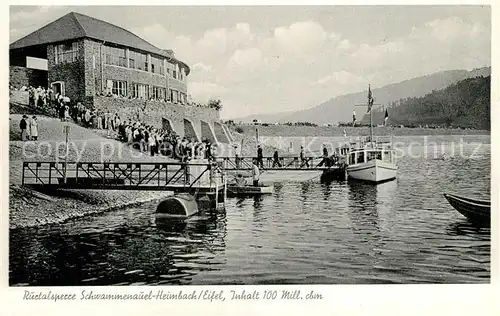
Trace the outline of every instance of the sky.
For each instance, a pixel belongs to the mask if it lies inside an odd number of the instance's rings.
[[[189,64],[192,72],[188,77],[188,92],[194,101],[205,102],[213,98],[221,99],[223,106],[221,117],[226,118],[238,118],[253,114],[266,114],[310,108],[339,95],[366,90],[369,83],[374,88],[428,74],[451,69],[472,69],[491,65],[491,12],[489,6],[378,6],[249,6],[187,7],[71,6],[10,6],[10,43],[72,11],[92,16],[125,28],[160,48],[173,49],[177,58]]]

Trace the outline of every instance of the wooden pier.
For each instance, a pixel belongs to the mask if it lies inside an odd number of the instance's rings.
[[[272,157],[262,157],[262,165],[258,165],[260,170],[291,170],[302,171],[306,170],[315,171],[322,171],[340,167],[336,164],[332,164],[331,166],[327,166],[323,157],[304,157],[304,161],[297,157],[282,157],[276,160]],[[216,161],[220,168],[226,170],[251,170],[253,167],[253,163],[258,159],[255,157],[218,157]]]
[[[178,162],[156,163],[116,162],[35,162],[23,162],[22,184],[33,188],[56,189],[80,189],[137,190],[185,192],[208,195],[215,195],[223,189],[225,180],[223,171],[214,163],[182,163]]]
[[[22,184],[37,189],[133,190],[168,191],[189,193],[195,195],[212,195],[220,198],[226,185],[226,171],[245,170],[251,170],[255,157],[220,157],[214,162],[173,162],[156,163],[150,162],[69,162],[31,161],[23,162],[22,179]],[[301,161],[298,157],[284,157],[276,161],[271,157],[264,157],[260,167],[261,171],[269,170],[294,171],[322,171],[321,181],[346,180],[345,166],[341,164],[333,164],[327,165],[322,157],[309,157]]]

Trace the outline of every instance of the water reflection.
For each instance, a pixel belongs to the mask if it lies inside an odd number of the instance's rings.
[[[470,222],[466,219],[462,219],[464,220],[452,223],[448,226],[447,233],[453,236],[464,236],[471,235],[476,236],[478,235],[483,236],[489,239],[491,235],[491,231],[490,227],[481,227],[474,223]]]
[[[139,282],[150,284],[190,284],[192,276],[202,271],[219,269],[217,260],[212,260],[211,265],[206,264],[217,255],[225,252],[226,222],[224,214],[214,213],[204,216],[183,221],[162,217],[154,217],[154,226],[141,226],[134,222],[124,222],[108,230],[90,231],[73,231],[70,235],[71,224],[65,224],[59,229],[48,229],[38,232],[36,240],[40,243],[29,252],[14,247],[10,248],[10,261],[12,265],[10,276],[10,284],[26,283],[39,286],[52,285],[60,286],[81,284],[86,285],[132,284]],[[32,235],[33,232],[14,231],[11,238],[24,239],[22,234]]]
[[[373,237],[379,230],[379,218],[377,208],[377,197],[378,191],[377,186],[359,182],[352,182],[348,184],[348,214],[351,221],[354,232],[360,234],[367,234]]]
[[[331,194],[332,182],[324,182],[326,183],[321,183],[321,188],[323,195],[323,199],[324,201],[328,201],[330,198]]]
[[[229,199],[226,212],[212,212],[184,221],[157,218],[154,213],[156,204],[143,205],[40,229],[10,231],[10,284],[48,285],[193,284],[249,284],[300,283],[317,284],[350,283],[424,283],[489,283],[490,230],[474,227],[450,207],[442,195],[442,191],[463,190],[457,193],[489,194],[490,160],[481,160],[472,165],[407,157],[400,161],[398,180],[375,186],[361,183],[332,182],[324,185],[318,181],[284,181],[275,183],[275,193],[266,196]]]
[[[257,195],[253,197],[253,205],[256,211],[257,210],[261,210],[262,208],[262,202],[264,198],[265,197],[261,195]]]

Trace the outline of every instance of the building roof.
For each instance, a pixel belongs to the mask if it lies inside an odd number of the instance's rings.
[[[186,75],[188,75],[190,70],[188,65],[176,59],[173,54],[173,50],[165,50],[157,47],[129,31],[125,29],[101,20],[75,12],[71,12],[52,22],[30,34],[10,44],[10,50],[25,48],[31,46],[44,45],[59,42],[83,38],[89,38],[120,45],[162,56],[182,64],[186,67]]]

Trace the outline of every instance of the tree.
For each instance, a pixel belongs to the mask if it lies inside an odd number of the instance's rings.
[[[218,111],[220,111],[222,108],[222,104],[220,99],[216,99],[218,100],[209,100],[208,105],[211,108],[213,108],[217,110]]]

